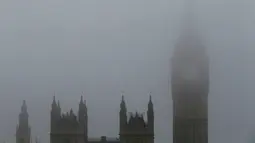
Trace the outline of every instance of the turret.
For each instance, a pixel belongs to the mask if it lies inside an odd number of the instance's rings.
[[[30,143],[30,137],[31,131],[28,121],[29,114],[28,116],[26,101],[24,100],[23,99],[23,103],[21,107],[21,113],[19,115],[19,123],[16,128],[16,143]]]
[[[124,100],[124,96],[122,93],[122,98],[120,106],[119,119],[120,120],[119,123],[119,129],[120,127],[119,131],[122,132],[125,128],[127,121],[127,112],[126,105]]]
[[[86,102],[87,101],[83,100],[83,96],[82,95],[80,100],[79,107],[79,114],[78,112],[79,116],[79,122],[85,122],[85,121],[87,117],[87,111]]]
[[[126,142],[134,143],[138,142],[149,143],[154,143],[154,126],[153,128],[154,122],[154,118],[153,105],[150,96],[150,101],[149,101],[147,113],[148,117],[148,121],[146,122],[145,123],[144,114],[142,113],[137,112],[135,113],[130,113],[130,117],[127,119],[126,111],[127,112],[126,106],[123,95],[122,98],[122,100],[120,106],[120,131],[119,135],[120,139],[120,143],[128,143]]]
[[[61,113],[60,103],[58,101],[58,105],[56,102],[55,96],[53,96],[53,101],[51,107],[51,130],[55,129],[54,128],[54,126],[57,120],[60,119]]]
[[[51,124],[50,139],[50,143],[59,143],[63,142],[63,138],[64,137],[66,141],[64,141],[64,142],[79,143],[87,143],[87,108],[82,96],[79,105],[79,109],[77,114],[76,115],[72,108],[71,110],[70,108],[69,112],[63,113],[61,113],[60,102],[56,103],[56,101],[55,96],[54,96],[52,104],[51,115]]]
[[[154,133],[154,112],[152,100],[151,93],[149,99],[147,114],[147,119],[148,121],[147,125],[148,123],[149,132]]]
[[[20,126],[28,126],[28,119],[29,115],[28,115],[26,102],[27,101],[23,100],[23,103],[21,107],[21,113],[19,115],[19,122]]]
[[[78,118],[79,118],[80,128],[82,131],[83,133],[84,131],[84,138],[85,142],[87,141],[88,137],[88,120],[87,109],[86,102],[87,101],[83,100],[83,96],[82,95],[80,101],[79,105]]]
[[[56,115],[56,114],[58,111],[58,106],[56,102],[55,96],[53,96],[53,99],[51,107],[51,115]]]

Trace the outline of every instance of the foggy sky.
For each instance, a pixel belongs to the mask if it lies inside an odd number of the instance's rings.
[[[155,111],[155,143],[172,141],[172,105],[170,91],[168,83],[171,52],[180,33],[183,1],[175,0],[129,0],[125,1],[113,0],[78,0],[74,1],[48,0],[35,1],[1,0],[0,5],[0,64],[1,68],[0,77],[0,141],[15,142],[15,130],[23,98],[27,100],[29,115],[29,119],[32,129],[33,141],[36,136],[40,136],[41,142],[49,142],[50,105],[54,91],[61,104],[63,110],[66,111],[71,108],[77,111],[79,99],[83,91],[88,106],[89,132],[89,137],[99,137],[103,135],[114,137],[118,136],[118,115],[121,91],[125,91],[125,97],[129,111],[146,112],[147,105],[149,98],[148,93],[152,92]],[[255,69],[254,62],[255,46],[254,39],[255,35],[254,2],[250,0],[196,0],[196,7],[198,22],[206,43],[210,57],[210,78],[209,111],[209,143],[238,143],[250,140],[251,136],[255,129],[255,103],[254,78]]]

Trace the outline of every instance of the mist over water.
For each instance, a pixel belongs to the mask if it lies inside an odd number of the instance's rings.
[[[89,137],[99,137],[103,135],[114,137],[118,136],[118,115],[121,96],[121,91],[125,91],[125,98],[127,105],[128,111],[146,112],[149,97],[148,93],[151,91],[155,109],[155,142],[169,142],[172,138],[172,103],[170,93],[171,89],[168,83],[170,64],[169,60],[172,55],[172,50],[180,33],[184,1],[174,0],[137,0],[119,1],[115,0],[101,1],[88,0],[66,1],[55,0],[33,1],[2,0],[0,4],[0,65],[1,69],[0,76],[0,139],[7,142],[15,142],[15,131],[22,100],[26,98],[29,115],[29,121],[32,128],[32,139],[39,135],[41,142],[49,142],[49,136],[50,106],[54,90],[64,112],[72,108],[77,111],[80,97],[83,91],[88,107]],[[255,35],[254,20],[254,1],[250,0],[195,0],[197,26],[207,47],[210,58],[209,126],[209,143],[233,143],[248,142],[254,134],[255,123],[254,98],[255,93],[253,85],[255,80],[254,53],[254,39]]]

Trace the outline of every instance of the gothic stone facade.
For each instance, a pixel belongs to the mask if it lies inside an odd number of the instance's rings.
[[[87,110],[86,106],[85,101],[81,98],[79,105],[78,117],[75,115],[72,109],[68,112],[66,114],[62,114],[61,112],[61,108],[59,103],[60,102],[56,103],[55,97],[54,97],[52,105],[51,114],[51,120],[50,124],[51,128],[50,135],[50,142],[53,143],[85,143],[86,140],[87,142],[87,122],[88,124],[87,115]]]
[[[119,133],[119,138],[110,138],[103,136],[100,138],[93,139],[88,137],[88,120],[87,109],[85,101],[82,96],[79,105],[78,115],[75,114],[72,109],[68,113],[62,114],[60,105],[59,100],[57,103],[54,95],[53,101],[51,107],[50,135],[50,143],[154,143],[154,117],[153,104],[150,97],[148,105],[147,118],[147,123],[144,119],[143,115],[139,114],[140,113],[131,114],[129,118],[127,116],[127,110],[125,102],[123,96],[120,107],[119,120],[120,120],[119,124],[120,128]],[[28,124],[28,118],[27,107],[25,101],[24,101],[22,106],[22,110],[20,114],[19,126],[17,126],[17,133],[16,135],[17,139],[16,143],[30,143],[30,128]]]
[[[189,31],[181,37],[174,50],[174,53],[172,61],[172,73],[171,78],[173,106],[173,137],[174,143],[208,143],[208,103],[209,81],[209,66],[208,57],[206,53],[206,49],[196,36],[191,32]]]
[[[21,108],[21,113],[19,115],[19,123],[16,128],[16,143],[30,143],[30,138],[31,130],[28,122],[28,118],[29,116],[27,110],[27,106],[25,101],[24,99],[23,104]]]
[[[81,96],[81,98],[79,106],[78,117],[73,113],[72,108],[69,113],[63,114],[61,116],[61,108],[59,102],[57,104],[54,96],[51,113],[51,130],[50,137],[51,143],[103,143],[101,142],[108,143],[154,143],[154,117],[153,104],[150,97],[147,114],[148,121],[146,122],[141,114],[136,113],[131,115],[129,119],[127,117],[127,111],[125,102],[123,95],[121,101],[119,118],[120,120],[119,124],[120,127],[119,138],[112,139],[102,136],[101,139],[94,140],[88,137],[88,122],[87,107]]]
[[[119,135],[121,143],[154,143],[154,116],[153,105],[151,99],[151,95],[150,98],[148,105],[147,116],[147,122],[145,122],[143,115],[136,112],[137,113],[133,114],[131,112],[129,119],[127,117],[127,110],[126,105],[124,99],[124,97],[122,97],[122,99],[120,107],[119,119],[120,126],[119,124],[120,131]]]

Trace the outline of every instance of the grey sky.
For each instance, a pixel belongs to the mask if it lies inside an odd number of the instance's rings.
[[[118,135],[118,115],[121,91],[125,91],[128,110],[145,112],[149,98],[148,93],[152,91],[156,117],[155,121],[156,137],[156,142],[167,142],[172,139],[172,116],[171,98],[168,92],[169,60],[176,39],[179,35],[181,13],[183,1],[175,0],[129,0],[125,1],[113,0],[83,0],[71,1],[49,0],[34,1],[2,0],[0,4],[0,64],[1,68],[0,81],[0,111],[1,115],[0,124],[0,139],[15,142],[14,133],[23,98],[27,100],[33,137],[39,135],[42,142],[48,142],[49,121],[50,107],[54,89],[64,111],[70,108],[77,110],[78,103],[82,90],[87,101],[89,114],[89,136],[96,137],[103,135],[114,137]],[[254,64],[254,39],[255,35],[254,20],[254,2],[246,0],[196,0],[197,15],[199,23],[206,40],[211,60],[210,70],[211,80],[209,100],[209,142],[225,143],[229,142],[238,143],[248,140],[249,133],[255,125],[254,96],[255,69]]]

